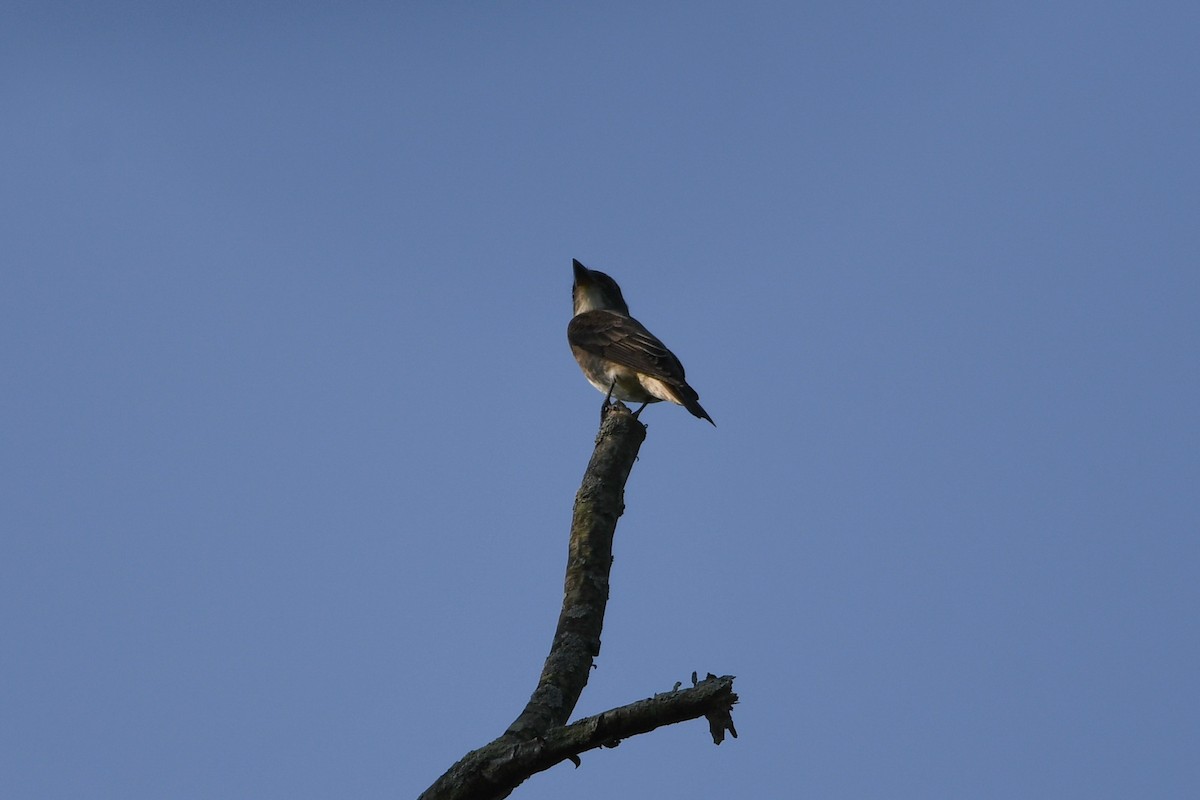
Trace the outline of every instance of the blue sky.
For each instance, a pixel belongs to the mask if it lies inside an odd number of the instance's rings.
[[[572,257],[617,278],[635,315],[677,351],[717,428],[661,404],[644,413],[650,431],[626,493],[602,655],[577,711],[582,716],[666,690],[695,671],[737,675],[739,739],[713,748],[703,723],[675,726],[536,776],[518,797],[1188,797],[1200,794],[1200,543],[1200,276],[1199,11],[1187,3],[443,4],[11,4],[0,12],[0,242],[0,329],[4,390],[0,394],[0,796],[18,798],[413,797],[463,753],[504,731],[532,690],[557,617],[571,503],[591,449],[601,397],[582,378],[565,345]]]

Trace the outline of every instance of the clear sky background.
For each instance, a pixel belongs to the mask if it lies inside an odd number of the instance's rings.
[[[573,256],[616,277],[637,317],[677,351],[718,428],[665,404],[646,410],[649,433],[627,489],[602,652],[577,717],[665,691],[695,671],[737,675],[739,739],[714,748],[703,721],[671,727],[535,776],[516,797],[1106,798],[1200,796],[1200,8],[1194,3],[218,3],[14,3],[0,11],[0,431],[0,796],[7,798],[413,798],[465,751],[499,735],[529,699],[557,618],[572,500],[591,450],[602,397],[581,377],[565,342]]]

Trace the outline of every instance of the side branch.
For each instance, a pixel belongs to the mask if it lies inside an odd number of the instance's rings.
[[[600,747],[616,747],[622,739],[649,732],[660,727],[706,716],[715,743],[720,744],[726,731],[736,738],[730,711],[738,699],[733,690],[733,676],[709,676],[691,688],[663,693],[552,729],[544,736],[528,741],[512,743],[501,738],[469,754],[421,796],[421,800],[449,800],[505,797],[524,780],[565,760],[572,760],[578,767],[580,754]]]
[[[615,747],[623,739],[649,732],[655,729],[704,716],[708,718],[714,743],[719,745],[723,741],[726,730],[737,739],[731,716],[731,707],[739,701],[733,690],[734,676],[717,677],[710,674],[691,688],[664,693],[582,719],[565,727],[554,729],[545,737],[544,746],[549,763],[539,769],[543,769],[597,747]]]

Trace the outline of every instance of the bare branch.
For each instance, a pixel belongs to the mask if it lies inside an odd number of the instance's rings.
[[[704,716],[729,716],[729,711],[738,698],[732,690],[734,676],[709,676],[692,688],[664,693],[601,713],[549,731],[546,736],[523,742],[511,743],[501,738],[471,754],[421,796],[421,800],[480,800],[506,797],[513,789],[530,776],[567,760],[580,765],[579,754],[601,747],[616,747],[622,739],[649,732],[660,727]]]
[[[579,765],[579,754],[598,747],[615,747],[620,740],[670,724],[706,716],[715,743],[720,744],[727,730],[736,738],[730,712],[738,697],[732,691],[733,676],[709,676],[702,682],[692,675],[693,688],[665,693],[565,725],[589,677],[594,657],[598,655],[612,561],[612,543],[617,521],[624,511],[623,490],[645,435],[645,427],[619,402],[604,413],[594,451],[575,501],[565,582],[564,599],[551,649],[537,685],[525,709],[501,737],[463,757],[420,796],[420,800],[500,800],[530,776],[567,759]]]
[[[567,760],[580,765],[579,754],[601,747],[616,747],[623,739],[649,732],[660,727],[706,716],[715,744],[724,739],[724,728],[718,734],[713,719],[728,720],[727,730],[736,738],[730,715],[731,707],[739,701],[733,690],[733,676],[709,676],[691,688],[667,692],[579,720],[569,725],[552,728],[545,736],[522,742],[511,742],[502,737],[466,756],[422,795],[420,800],[497,800],[508,796],[512,790],[529,777]]]
[[[511,742],[529,740],[567,722],[588,679],[594,657],[598,655],[612,562],[612,543],[618,519],[624,511],[624,487],[645,436],[646,429],[623,405],[613,406],[603,418],[594,451],[575,499],[562,607],[552,645],[537,686],[527,706],[501,738]]]

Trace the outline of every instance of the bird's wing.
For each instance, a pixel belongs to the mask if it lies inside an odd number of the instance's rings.
[[[685,378],[684,368],[675,355],[640,323],[631,317],[607,310],[593,310],[574,316],[568,327],[568,339],[570,344],[592,354],[654,377],[682,383]]]

